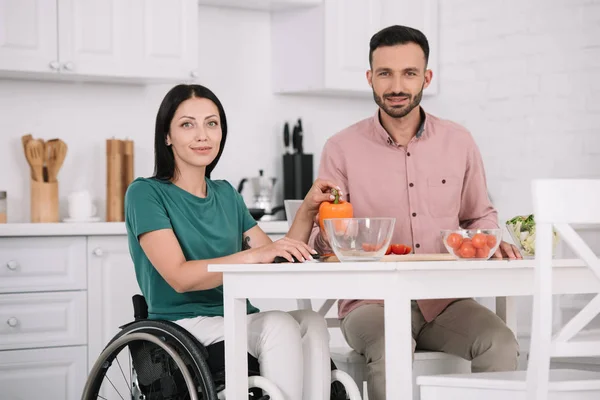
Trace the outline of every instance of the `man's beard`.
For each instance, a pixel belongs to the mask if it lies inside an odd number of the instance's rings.
[[[419,105],[422,99],[423,92],[424,88],[424,83],[420,91],[413,99],[413,96],[407,93],[402,92],[396,93],[388,93],[382,97],[378,96],[373,88],[373,94],[374,100],[378,106],[386,112],[390,117],[395,118],[402,118],[410,113],[413,109]],[[406,97],[409,101],[408,105],[403,106],[399,106],[395,107],[386,105],[384,99],[390,97]]]

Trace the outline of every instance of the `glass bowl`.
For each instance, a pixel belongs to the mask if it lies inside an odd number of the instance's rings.
[[[507,230],[512,240],[524,259],[535,259],[535,242],[536,236],[535,223],[529,231],[518,231],[520,228],[507,221],[506,226]],[[553,256],[555,256],[557,247],[559,241],[559,237],[556,231],[553,228]]]
[[[502,238],[502,229],[473,229],[469,230],[461,229],[456,230],[442,230],[441,235],[443,243],[450,254],[454,255],[457,259],[466,260],[487,260],[495,253],[499,246]]]
[[[393,235],[395,223],[395,218],[333,218],[335,219],[324,219],[325,232],[334,253],[341,262],[372,261],[379,261],[385,254],[391,241]]]

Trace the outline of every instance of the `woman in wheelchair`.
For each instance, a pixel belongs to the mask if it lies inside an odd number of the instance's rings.
[[[211,175],[223,153],[228,133],[225,112],[218,98],[207,88],[197,85],[178,85],[168,92],[158,110],[155,127],[155,169],[152,178],[137,178],[128,188],[125,201],[125,215],[130,251],[134,263],[137,280],[148,305],[148,319],[172,321],[192,334],[202,345],[207,346],[224,340],[223,297],[223,274],[207,272],[207,264],[271,263],[277,255],[292,262],[310,260],[315,252],[306,244],[320,203],[331,199],[330,189],[337,188],[332,182],[316,181],[306,197],[287,235],[274,242],[262,231],[247,209],[241,196],[226,180],[211,180]],[[303,310],[289,312],[275,311],[261,312],[248,301],[247,312],[249,353],[259,360],[260,375],[277,385],[286,400],[322,400],[330,398],[331,374],[328,331],[324,318],[315,312]],[[247,158],[259,156],[248,152]]]

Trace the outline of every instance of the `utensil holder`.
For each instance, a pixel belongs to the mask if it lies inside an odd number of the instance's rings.
[[[46,223],[59,222],[59,210],[58,187],[58,182],[42,182],[31,180],[31,223]]]

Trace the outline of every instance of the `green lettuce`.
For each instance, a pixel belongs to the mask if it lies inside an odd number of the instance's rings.
[[[533,256],[535,255],[535,248],[536,228],[534,216],[533,214],[525,216],[517,216],[507,221],[506,226],[515,242],[521,249],[521,251],[528,255]],[[555,246],[558,242],[558,234],[554,231],[553,245]]]

